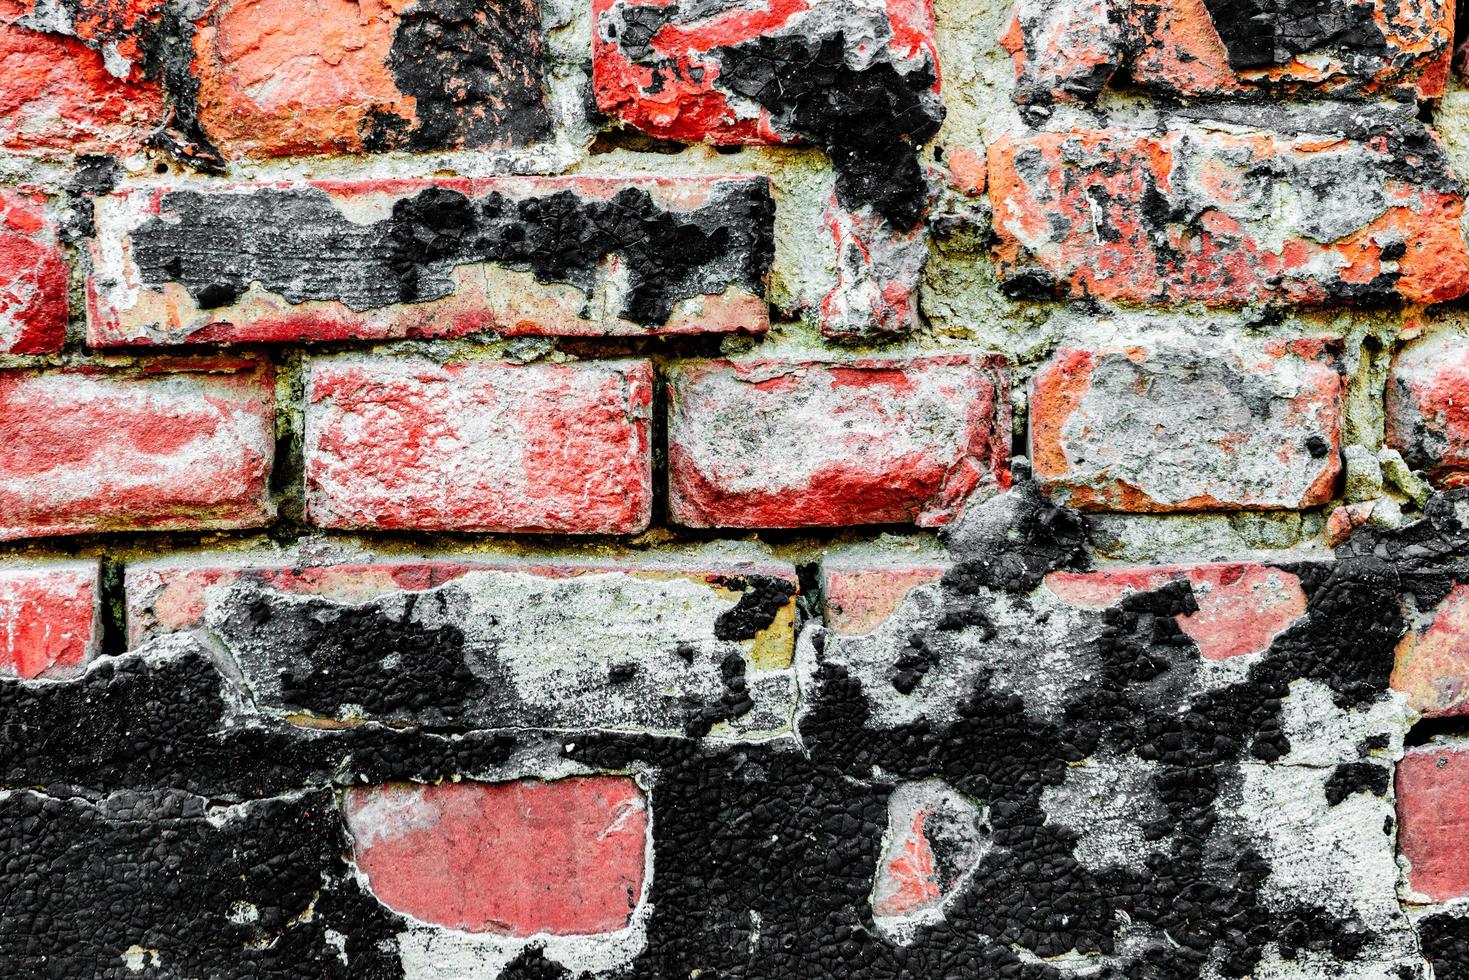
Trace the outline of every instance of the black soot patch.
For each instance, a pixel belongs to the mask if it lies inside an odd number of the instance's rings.
[[[380,150],[404,147],[419,150],[504,144],[523,145],[549,138],[553,124],[547,109],[543,70],[547,55],[538,2],[529,0],[419,0],[404,10],[393,38],[388,62],[400,91],[414,98],[416,121],[381,113],[370,122],[365,141],[369,150]]]
[[[1205,5],[1226,47],[1231,66],[1237,70],[1262,69],[1285,65],[1300,55],[1326,50],[1341,54],[1385,58],[1391,55],[1386,39],[1374,19],[1372,4],[1323,0],[1205,0]]]
[[[889,60],[875,60],[863,69],[852,69],[845,61],[849,43],[842,33],[814,37],[767,36],[716,50],[721,66],[718,85],[763,105],[782,128],[826,149],[837,173],[837,199],[850,210],[869,205],[898,229],[910,229],[922,218],[927,191],[918,157],[922,145],[937,135],[945,110],[932,91],[938,76],[928,63],[903,73]]]
[[[786,607],[797,592],[797,585],[780,577],[758,576],[728,576],[717,579],[714,584],[743,593],[736,605],[717,616],[714,635],[721,640],[737,641],[754,639],[762,631],[770,627],[782,609]]]
[[[706,204],[684,212],[662,209],[645,189],[625,188],[608,200],[585,199],[568,190],[516,200],[495,191],[479,199],[436,186],[395,202],[390,218],[361,225],[348,219],[320,189],[265,189],[248,194],[167,193],[162,204],[167,217],[152,218],[130,233],[134,257],[145,285],[181,284],[203,307],[227,305],[254,283],[293,302],[336,301],[358,311],[445,298],[455,291],[451,271],[460,264],[489,263],[532,272],[539,283],[571,283],[589,299],[580,315],[589,318],[599,263],[613,254],[623,259],[628,286],[621,316],[651,328],[667,322],[677,301],[738,287],[762,297],[773,254],[773,202],[765,181],[744,180],[716,183]]]
[[[175,791],[119,791],[95,803],[75,798],[61,799],[23,790],[0,797],[0,839],[6,895],[26,897],[9,910],[0,937],[0,959],[11,977],[122,977],[158,965],[174,976],[363,978],[401,977],[396,952],[376,947],[375,940],[401,927],[401,920],[359,890],[342,857],[349,848],[331,791],[315,790],[294,797],[258,801],[226,812],[222,819],[211,813],[208,799]],[[343,937],[354,967],[350,971],[326,937],[327,929]]]
[[[1439,914],[1425,917],[1418,925],[1419,934],[1423,943],[1425,957],[1433,964],[1436,980],[1469,980],[1469,917],[1450,914]]]

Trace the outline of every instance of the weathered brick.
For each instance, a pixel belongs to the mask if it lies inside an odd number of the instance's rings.
[[[737,0],[717,0],[713,4],[661,0],[594,0],[593,83],[599,108],[615,119],[659,138],[724,144],[810,142],[826,148],[837,170],[837,195],[849,210],[867,202],[894,224],[908,230],[919,221],[924,190],[915,147],[934,137],[943,117],[931,0],[896,0],[876,6],[843,0],[777,4],[753,13]]]
[[[1130,0],[1128,11],[1135,52],[1128,65],[1133,83],[1177,94],[1219,96],[1254,92],[1275,96],[1303,90],[1337,93],[1377,94],[1405,88],[1419,98],[1435,98],[1444,94],[1453,37],[1454,3],[1449,0],[1421,0],[1409,3],[1385,0]]]
[[[745,59],[773,49],[772,41],[818,41],[822,56],[809,68],[831,70],[828,47],[838,62],[859,52],[877,65],[905,74],[936,71],[937,58],[932,6],[923,0],[909,0],[867,7],[845,0],[820,0],[807,4],[780,4],[754,15],[736,3],[723,0],[712,5],[669,3],[658,0],[594,0],[594,83],[599,107],[619,120],[663,139],[725,143],[782,143],[805,137],[791,107],[771,105],[759,86],[770,81],[750,69]],[[806,112],[837,111],[837,105],[804,108]],[[931,76],[926,83],[937,93],[937,78]]]
[[[990,187],[1002,288],[1012,296],[1078,298],[1142,304],[1198,302],[1217,307],[1269,302],[1312,304],[1394,298],[1423,303],[1446,301],[1469,292],[1469,256],[1459,224],[1464,208],[1462,190],[1435,140],[1426,134],[1382,134],[1365,143],[1334,137],[1221,132],[1186,126],[1158,134],[1113,129],[1042,133],[999,139],[990,146]]]
[[[38,4],[33,0],[0,0],[0,148],[51,155],[135,152],[164,120],[162,89],[156,79],[145,79],[139,31],[162,8],[162,0],[81,0],[66,4]]]
[[[1202,565],[1116,568],[1084,573],[1058,572],[1046,576],[1045,587],[1070,604],[1081,608],[1101,609],[1114,605],[1129,594],[1153,591],[1175,581],[1189,582],[1196,610],[1173,616],[1178,625],[1198,646],[1202,658],[1217,661],[1267,652],[1276,638],[1306,615],[1307,600],[1298,576],[1285,569],[1258,564],[1222,563]]]
[[[306,500],[309,520],[321,527],[345,528],[633,534],[647,528],[651,513],[652,488],[650,430],[653,372],[645,360],[525,365],[473,362],[442,365],[424,360],[362,356],[314,362],[309,369],[305,423]]]
[[[0,354],[39,354],[59,351],[63,347],[68,316],[68,266],[58,243],[56,222],[45,211],[44,198],[37,194],[0,189]]]
[[[72,675],[96,654],[100,642],[99,591],[99,568],[97,562],[59,562],[17,565],[0,564],[0,674],[28,679]]]
[[[484,147],[525,144],[548,138],[551,124],[544,79],[546,52],[539,5],[531,0],[492,0],[470,4],[439,0],[320,0],[305,6],[292,0],[214,0],[197,23],[193,39],[197,113],[205,137],[227,157]]]
[[[914,588],[938,581],[948,567],[948,563],[936,560],[907,562],[895,561],[827,561],[822,562],[824,624],[838,635],[862,635],[871,632],[891,615]]]
[[[1469,338],[1452,331],[1443,331],[1409,344],[1395,356],[1386,391],[1387,444],[1398,450],[1413,467],[1426,471],[1436,484],[1449,488],[1469,484]]]
[[[1388,0],[1077,0],[1017,0],[1011,24],[1002,42],[1015,58],[1017,79],[1014,99],[1021,104],[1041,105],[1095,97],[1119,69],[1126,69],[1129,83],[1152,91],[1185,96],[1279,96],[1301,92],[1372,95],[1388,93],[1435,99],[1444,93],[1453,36],[1454,4],[1445,0],[1404,3]]]
[[[1455,585],[1449,593],[1429,611],[1424,622],[1407,631],[1396,650],[1392,686],[1406,694],[1413,708],[1429,717],[1455,716],[1469,714],[1469,586]]]
[[[1078,509],[1158,512],[1227,509],[1294,509],[1321,505],[1332,498],[1339,475],[1343,381],[1327,342],[1303,340],[1216,350],[1179,342],[1099,350],[1063,347],[1033,378],[1031,401],[1031,452],[1036,478],[1061,501]]]
[[[1009,27],[999,42],[1015,60],[1016,80],[1013,99],[1023,105],[1044,105],[1095,97],[1124,62],[1126,41],[1123,12],[1114,0],[1017,0]]]
[[[791,527],[910,522],[933,527],[947,522],[970,495],[1008,486],[1009,433],[1008,370],[999,355],[954,355],[903,360],[856,360],[832,363],[778,360],[691,362],[676,367],[672,375],[669,429],[670,511],[674,521],[693,527]]]
[[[1469,863],[1464,860],[1465,841],[1469,839],[1469,747],[1460,741],[1431,743],[1409,749],[1398,764],[1396,777],[1399,853],[1407,860],[1406,884],[1409,892],[1433,902],[1469,897]]]
[[[974,871],[994,845],[985,819],[986,811],[942,781],[901,783],[889,797],[886,847],[880,859],[874,881],[872,905],[876,926],[892,939],[910,939],[924,921],[942,913],[946,905],[964,890]]]
[[[1204,564],[1106,568],[1089,572],[1052,572],[1043,579],[1044,590],[1074,609],[1101,610],[1114,606],[1129,595],[1154,591],[1173,582],[1188,582],[1196,609],[1173,617],[1180,628],[1198,647],[1201,658],[1214,661],[1265,653],[1276,638],[1305,616],[1307,601],[1298,576],[1284,568],[1250,563],[1208,563]],[[867,557],[823,562],[823,591],[825,625],[839,636],[860,636],[872,633],[894,614],[915,588],[936,583],[953,565],[946,561]]]
[[[791,679],[798,584],[794,566],[769,559],[730,560],[683,556],[595,562],[463,557],[315,565],[263,561],[256,555],[205,555],[133,565],[126,572],[127,615],[132,645],[179,632],[200,633],[235,662],[252,703],[275,715],[311,723],[375,721],[489,727],[595,728],[695,735],[769,732],[787,729],[795,691]],[[385,661],[384,643],[399,651]]]
[[[866,208],[853,212],[843,208],[834,198],[829,201],[823,218],[836,246],[835,284],[821,300],[819,322],[822,335],[837,340],[862,341],[909,333],[919,325],[918,297],[921,277],[928,259],[929,241],[926,225],[920,224],[907,231],[896,231],[876,213]]]
[[[39,371],[11,370],[0,372],[0,521],[0,540],[115,530],[201,529],[251,527],[265,524],[273,513],[266,485],[274,454],[273,373],[269,365],[245,357],[202,360],[162,360],[136,370],[86,367]]]
[[[578,177],[412,180],[234,187],[225,191],[129,190],[99,201],[93,272],[89,278],[89,341],[95,345],[263,342],[462,336],[486,331],[507,335],[642,336],[655,333],[762,332],[768,327],[765,285],[773,254],[773,203],[764,178],[681,177],[620,178]]]
[[[619,776],[580,776],[545,782],[530,780],[508,783],[459,782],[427,786],[401,784],[348,789],[344,814],[353,839],[355,862],[372,893],[386,906],[423,922],[472,933],[578,935],[612,932],[626,927],[644,892],[650,818],[646,796],[633,779]]]

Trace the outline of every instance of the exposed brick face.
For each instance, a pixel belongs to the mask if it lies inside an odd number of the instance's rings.
[[[1406,880],[1409,890],[1437,903],[1469,896],[1469,867],[1463,860],[1464,839],[1469,830],[1469,751],[1461,743],[1430,744],[1410,749],[1399,765],[1397,775],[1399,850],[1409,865]]]
[[[1223,509],[1309,508],[1332,499],[1341,467],[1339,452],[1343,382],[1329,352],[1318,343],[1307,341],[1221,354],[1172,347],[1101,350],[1063,349],[1036,375],[1032,388],[1032,449],[1036,476],[1061,499],[1078,508],[1163,512]]]
[[[307,508],[311,521],[321,527],[633,534],[648,526],[651,507],[650,418],[653,376],[646,361],[571,365],[451,364],[364,357],[314,364],[308,382],[305,434]]]
[[[96,563],[77,562],[14,567],[0,565],[0,675],[26,679],[63,677],[77,672],[97,651],[100,640],[99,595],[99,570]]]
[[[1469,588],[1456,584],[1443,599],[1430,609],[1420,626],[1408,630],[1397,648],[1392,682],[1394,688],[1406,694],[1412,707],[1429,717],[1443,717],[1469,714]]]
[[[1411,4],[1377,0],[1290,4],[1229,0],[1017,0],[1013,18],[1002,43],[1016,60],[1016,101],[1035,106],[1095,98],[1121,68],[1132,84],[1163,94],[1199,96],[1279,97],[1286,94],[1400,94],[1432,99],[1443,95],[1453,37],[1454,5],[1440,0]]]
[[[550,123],[543,76],[546,50],[537,6],[524,0],[496,0],[485,4],[405,3],[400,0],[328,0],[303,6],[286,0],[220,0],[211,4],[192,37],[202,129],[213,145],[229,156],[275,156],[306,153],[349,153],[398,148],[431,149],[523,144],[548,135]]]
[[[101,3],[77,3],[81,16],[75,19],[71,35],[46,30],[35,24],[36,6],[31,0],[6,0],[0,4],[0,145],[9,151],[60,157],[75,153],[123,153],[137,151],[164,119],[162,91],[156,79],[145,79],[135,45],[111,41],[112,66],[104,49],[110,39],[98,35],[107,8]],[[158,3],[121,2],[114,5],[124,22],[138,24],[140,13],[157,9]]]
[[[1097,299],[1138,304],[1197,302],[1219,307],[1271,302],[1317,304],[1394,297],[1417,303],[1443,302],[1469,292],[1469,255],[1458,227],[1464,199],[1435,143],[1396,147],[1388,136],[1361,144],[1342,139],[1214,132],[1195,128],[1158,134],[1120,130],[1084,130],[1003,138],[990,146],[990,176],[1001,287],[1015,295]],[[1398,177],[1398,161],[1411,161],[1413,178]],[[1287,211],[1286,200],[1301,202]]]
[[[872,58],[869,38],[886,37],[886,51],[876,56],[878,63],[891,61],[903,72],[933,71],[936,61],[932,7],[926,0],[907,0],[866,8],[843,0],[821,0],[813,4],[776,4],[760,16],[749,16],[739,5],[728,3],[700,6],[629,0],[594,0],[594,81],[599,108],[650,134],[668,139],[705,140],[721,143],[780,143],[807,137],[800,124],[750,90],[740,68],[725,63],[727,52],[768,39],[834,43],[837,60],[860,52]],[[821,57],[825,69],[836,67]]]
[[[131,191],[100,201],[88,340],[99,346],[459,337],[485,332],[516,336],[644,336],[650,333],[763,332],[769,324],[763,293],[770,260],[770,195],[764,179],[506,179],[406,180],[229,189],[226,193]]]
[[[7,448],[0,456],[0,540],[111,530],[196,529],[252,527],[266,523],[272,513],[266,487],[274,452],[272,373],[268,365],[242,358],[159,363],[147,372],[88,369],[0,372],[0,440]]]
[[[0,191],[0,354],[44,354],[59,351],[65,341],[68,307],[68,266],[58,243],[56,222],[48,213],[40,195]]]
[[[1408,345],[1396,357],[1388,383],[1386,401],[1388,443],[1400,451],[1411,464],[1426,471],[1441,485],[1452,487],[1463,485],[1469,472],[1469,339],[1452,332],[1442,332]]]
[[[528,781],[509,784],[459,783],[429,787],[389,786],[348,790],[345,813],[357,860],[373,893],[387,906],[427,922],[469,932],[570,935],[610,932],[625,927],[643,892],[648,821],[645,795],[632,779],[616,777],[575,777],[546,783]]]
[[[901,361],[704,363],[681,367],[670,381],[670,509],[675,520],[693,527],[797,527],[910,522],[929,527],[944,523],[956,512],[956,504],[975,492],[992,492],[1007,485],[1008,385],[1004,367],[990,358],[948,357]]]

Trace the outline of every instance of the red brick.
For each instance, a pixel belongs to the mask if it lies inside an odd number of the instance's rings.
[[[469,932],[518,936],[599,934],[625,928],[644,891],[649,819],[647,800],[633,778],[594,775],[543,782],[486,783],[464,782],[424,786],[402,784],[348,789],[345,802],[346,821],[353,839],[355,860],[371,892],[386,906],[423,922]]]
[[[1469,861],[1465,861],[1465,845],[1469,838],[1469,747],[1457,741],[1409,748],[1397,767],[1396,780],[1399,852],[1409,863],[1406,880],[1409,891],[1434,902],[1469,897]]]
[[[1014,296],[1080,298],[1142,304],[1197,302],[1220,307],[1265,302],[1324,304],[1396,297],[1415,303],[1443,302],[1469,292],[1469,254],[1459,227],[1465,201],[1436,143],[1427,137],[1413,143],[1385,135],[1363,144],[1341,138],[1225,133],[1189,127],[1160,134],[1112,130],[1042,133],[999,139],[990,146],[990,187],[1002,289]]]
[[[725,177],[559,178],[534,177],[240,185],[213,192],[132,189],[99,201],[92,274],[88,278],[90,344],[101,346],[453,337],[489,332],[505,335],[616,336],[767,330],[768,310],[764,295],[772,251],[773,201],[764,178]]]
[[[919,325],[918,298],[921,277],[928,257],[929,239],[926,226],[921,223],[907,231],[897,231],[878,214],[868,209],[850,211],[831,198],[823,217],[836,246],[835,284],[821,300],[819,322],[822,335],[833,339],[855,341],[909,333]]]
[[[874,882],[872,909],[880,929],[893,929],[892,920],[940,911],[965,885],[991,846],[987,827],[982,832],[983,812],[971,801],[940,780],[900,784],[888,799],[888,836]]]
[[[842,29],[846,61],[889,61],[903,74],[938,66],[931,0],[887,0],[880,6],[864,7],[846,0],[779,0],[757,10],[729,0],[682,9],[676,0],[593,0],[593,83],[599,109],[616,119],[659,138],[727,144],[786,143],[798,138],[788,119],[774,118],[768,109],[720,82],[724,49],[765,37],[807,38]],[[887,38],[885,51],[874,51],[873,38]]]
[[[1332,499],[1341,469],[1340,452],[1343,380],[1325,342],[1306,340],[1215,351],[1181,342],[1100,350],[1064,347],[1034,376],[1031,399],[1031,452],[1035,475],[1057,499],[1077,509],[1155,512],[1243,509],[1295,509],[1320,505]]]
[[[1257,92],[1272,96],[1298,91],[1377,94],[1403,88],[1420,98],[1436,98],[1443,94],[1453,38],[1454,4],[1448,0],[1402,3],[1395,0],[1338,0],[1333,10],[1359,24],[1371,23],[1379,30],[1384,43],[1379,50],[1354,49],[1342,40],[1354,32],[1323,30],[1313,43],[1296,38],[1269,58],[1242,59],[1229,50],[1203,0],[1131,0],[1128,13],[1135,52],[1128,65],[1133,83],[1176,94],[1218,96]],[[1292,4],[1280,4],[1277,20],[1290,11]],[[1241,59],[1268,62],[1239,67]]]
[[[1432,610],[1426,622],[1408,631],[1397,646],[1392,682],[1393,688],[1407,694],[1411,707],[1429,717],[1455,716],[1469,714],[1469,586],[1457,585]]]
[[[0,354],[40,354],[60,351],[64,343],[68,316],[68,266],[58,243],[56,223],[46,211],[43,197],[37,194],[0,189]]]
[[[1197,644],[1204,659],[1219,660],[1264,653],[1274,640],[1306,614],[1306,597],[1297,575],[1282,568],[1251,563],[1212,563],[1109,568],[1091,572],[1053,572],[1044,578],[1044,588],[1072,607],[1105,610],[1130,594],[1155,590],[1174,581],[1188,581],[1199,609],[1196,613],[1175,616],[1176,623]],[[861,636],[872,632],[893,614],[914,588],[938,582],[950,564],[939,560],[905,561],[884,557],[881,561],[839,559],[823,563],[824,622],[839,636]]]
[[[465,6],[466,16],[458,20],[439,7],[432,20],[407,0],[319,0],[305,5],[293,0],[216,0],[199,20],[193,41],[200,123],[207,138],[228,157],[521,145],[549,136],[550,123],[543,74],[546,54],[539,7],[528,0],[492,0]],[[434,33],[450,36],[455,49],[484,76],[460,75],[432,60]],[[422,55],[408,90],[401,89],[399,61]]]
[[[67,562],[46,564],[0,565],[0,674],[28,679],[62,677],[75,674],[96,654],[100,642],[99,591],[99,569],[96,562]]]
[[[125,584],[129,645],[136,646],[157,635],[203,627],[210,596],[243,582],[283,593],[324,596],[338,601],[358,603],[400,591],[421,591],[434,588],[473,572],[502,572],[547,579],[564,579],[600,575],[625,575],[646,581],[689,581],[708,588],[734,608],[751,578],[774,578],[797,585],[796,569],[788,563],[770,560],[710,560],[699,558],[650,556],[636,560],[598,561],[545,561],[469,556],[430,559],[378,560],[329,564],[284,563],[253,554],[203,554],[132,564],[126,569]],[[789,668],[793,654],[796,597],[794,589],[789,604],[749,641],[752,666],[757,670]],[[670,626],[678,613],[673,605],[651,613],[656,620]],[[680,610],[687,611],[688,603],[682,593],[669,593],[677,597]]]
[[[1294,4],[1278,3],[1273,12],[1249,17],[1237,7],[1229,11],[1231,22],[1220,24],[1211,14],[1209,0],[1017,0],[1011,25],[1002,42],[1016,59],[1016,102],[1037,105],[1095,97],[1121,68],[1131,86],[1179,96],[1256,96],[1270,98],[1304,92],[1437,98],[1444,93],[1453,34],[1454,4],[1443,0],[1404,4],[1392,0],[1342,0],[1325,14],[1344,17],[1344,23],[1320,25],[1321,7],[1306,8],[1309,19],[1291,21]],[[1381,37],[1381,44],[1352,45],[1362,26]],[[1232,26],[1248,21],[1247,34],[1235,37]]]
[[[1017,0],[1009,27],[999,42],[1014,57],[1016,76],[1014,100],[1023,105],[1044,105],[1095,97],[1122,64],[1126,39],[1122,14],[1115,0]]]
[[[0,0],[0,148],[51,155],[136,152],[164,119],[161,87],[156,80],[143,79],[141,50],[134,28],[139,22],[155,15],[162,0],[86,0],[77,4],[69,36],[33,27],[34,0]]]
[[[873,631],[894,612],[913,589],[938,581],[948,566],[946,562],[928,561],[879,563],[828,561],[823,563],[823,608],[825,625],[839,635],[850,636],[864,635]]]
[[[1453,331],[1443,331],[1406,346],[1394,359],[1386,390],[1387,440],[1415,468],[1426,471],[1435,484],[1449,488],[1469,484],[1469,338]]]
[[[857,360],[835,363],[770,360],[700,362],[681,365],[672,372],[669,431],[670,509],[673,520],[688,526],[791,527],[910,522],[933,527],[949,521],[969,496],[1007,486],[1010,422],[1007,367],[999,355],[959,355],[905,360]]]
[[[310,367],[305,421],[306,493],[309,518],[321,527],[480,531],[539,531],[573,533],[636,533],[648,527],[651,510],[651,456],[649,438],[653,374],[647,361],[523,365],[471,362],[441,365],[423,360],[364,356],[317,362]]]
[[[1055,572],[1045,577],[1045,587],[1073,606],[1097,609],[1111,607],[1128,594],[1152,591],[1177,580],[1190,583],[1198,611],[1173,617],[1181,629],[1197,644],[1204,659],[1220,661],[1239,656],[1257,655],[1268,650],[1275,639],[1305,615],[1307,599],[1297,575],[1283,569],[1259,564],[1226,563],[1201,565],[1118,568],[1085,573]]]
[[[35,372],[16,369],[0,372],[0,496],[0,540],[114,530],[174,530],[252,527],[267,523],[272,512],[266,484],[274,452],[274,389],[272,368],[253,359],[162,360],[137,370],[82,367]]]

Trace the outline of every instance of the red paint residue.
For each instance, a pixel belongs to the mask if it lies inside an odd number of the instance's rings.
[[[466,782],[420,787],[393,785],[348,790],[344,807],[357,861],[373,894],[386,906],[425,922],[463,931],[518,936],[599,934],[625,928],[643,893],[649,813],[643,793],[631,778],[600,776],[497,784]]]

